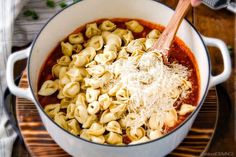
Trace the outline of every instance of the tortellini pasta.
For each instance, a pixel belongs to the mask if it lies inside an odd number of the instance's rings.
[[[120,117],[126,110],[126,108],[127,104],[125,102],[113,101],[111,105],[109,106],[110,112],[114,113],[116,116],[116,117]]]
[[[102,36],[105,42],[106,39],[108,38],[106,37],[112,33],[109,31],[102,31],[101,37]]]
[[[73,103],[72,103],[68,105],[67,110],[66,118],[69,119],[75,118],[74,117],[74,112],[76,108],[76,105]]]
[[[131,145],[134,144],[144,143],[150,140],[145,136],[140,139],[136,141],[133,141],[130,143]]]
[[[161,34],[162,33],[158,30],[154,29],[150,32],[149,33],[147,36],[147,38],[156,39],[158,39]]]
[[[88,55],[76,54],[72,56],[73,61],[72,62],[74,66],[78,67],[82,67],[88,63],[89,63],[90,59]]]
[[[95,114],[93,114],[89,116],[85,122],[86,123],[83,123],[82,127],[86,129],[90,127],[93,123],[97,121],[98,118],[97,117]]]
[[[156,130],[162,130],[163,126],[164,126],[164,122],[163,121],[159,121],[161,120],[157,117],[161,117],[163,115],[158,115],[158,113],[153,113],[150,118],[149,120],[149,124],[148,122],[150,128]]]
[[[130,21],[125,23],[128,29],[129,29],[135,33],[139,33],[143,31],[144,27],[143,26],[139,24],[140,23],[134,20]]]
[[[54,94],[58,89],[58,82],[50,80],[48,80],[44,82],[39,91],[38,94],[42,96],[48,96]]]
[[[101,55],[103,55],[103,59],[102,63],[107,63],[114,60],[115,58],[116,60],[117,54],[117,49],[115,45],[113,44],[109,45],[106,45],[104,49],[104,54]]]
[[[60,126],[66,130],[68,129],[68,125],[66,121],[66,118],[65,113],[61,112],[60,112],[56,114],[54,118],[54,121]]]
[[[181,93],[181,91],[182,90],[178,89],[173,91],[172,90],[171,97],[174,99],[178,98]]]
[[[125,101],[129,100],[129,92],[126,88],[123,88],[119,89],[116,93],[116,97],[118,101],[120,100],[121,101]]]
[[[64,76],[66,75],[64,74],[68,71],[68,67],[61,67],[58,75],[59,81],[60,83],[60,79]]]
[[[103,125],[96,122],[94,123],[93,123],[89,129],[88,128],[87,133],[94,136],[98,136],[103,135],[103,134],[105,131],[105,129]]]
[[[84,38],[82,33],[76,33],[78,34],[73,34],[69,36],[69,42],[72,44],[82,44],[84,42]]]
[[[116,93],[120,90],[118,89],[122,88],[122,84],[120,83],[118,83],[114,85],[113,88],[110,89],[108,93],[110,96],[116,96]]]
[[[178,113],[180,113],[178,114],[182,116],[185,115],[194,111],[196,107],[189,104],[182,104],[180,109]]]
[[[87,107],[86,98],[86,97],[85,93],[82,93],[78,94],[78,95],[76,99],[76,102],[75,102],[77,106],[81,105],[85,107]]]
[[[122,59],[120,58],[126,59],[130,56],[129,55],[126,50],[125,48],[121,48],[121,49],[118,54],[117,59]]]
[[[70,103],[71,103],[71,99],[69,98],[65,98],[61,100],[60,103],[61,104],[60,107],[62,109],[67,109]],[[47,106],[48,106],[48,105],[47,104]]]
[[[113,74],[109,73],[111,72],[106,72],[100,77],[100,80],[104,86],[106,84],[113,78]]]
[[[96,51],[101,50],[103,47],[104,42],[102,36],[94,36],[87,42],[89,43],[84,44],[89,47],[93,47]]]
[[[62,89],[63,89],[65,85],[71,82],[71,80],[69,76],[68,75],[64,75],[60,78],[59,83],[59,88]],[[59,94],[62,94],[62,90],[61,91],[60,89]]]
[[[93,65],[88,68],[86,68],[87,72],[92,76],[94,77],[98,77],[102,76],[105,72],[105,67],[102,65]]]
[[[167,111],[165,117],[165,122],[164,120],[165,125],[167,125],[169,127],[174,127],[174,126],[176,123],[178,119],[177,113],[175,109],[170,109],[172,110]]]
[[[123,118],[122,118],[118,121],[122,129],[125,129],[127,127],[126,120]]]
[[[67,125],[68,127],[68,131],[75,135],[79,135],[80,133],[80,129],[81,131],[78,121],[76,119],[72,119],[68,121]]]
[[[77,121],[82,124],[84,124],[89,116],[89,115],[87,111],[86,107],[85,107],[81,105],[77,106],[77,107],[74,112],[74,116]]]
[[[147,50],[148,50],[153,47],[154,43],[158,40],[156,39],[146,39],[145,45],[146,49]]]
[[[114,45],[119,49],[120,48],[122,44],[122,40],[121,39],[118,35],[111,33],[105,37],[105,41],[106,45]]]
[[[108,20],[104,20],[106,21],[103,21],[101,25],[98,27],[103,31],[112,31],[116,29],[116,25],[112,22]]]
[[[107,108],[111,105],[112,101],[112,98],[107,95],[109,94],[103,94],[99,96],[98,101],[102,110],[104,110],[109,109]]]
[[[127,33],[122,36],[123,42],[124,40],[125,45],[128,45],[134,38],[134,37],[131,31],[127,31]]]
[[[86,88],[85,81],[86,80],[82,80],[80,88],[81,88],[81,91],[85,91],[87,87]]]
[[[158,52],[152,50],[153,45],[159,38],[161,31],[154,29],[150,31],[142,26],[141,21],[131,20],[122,24],[107,20],[102,21],[87,24],[81,32],[76,31],[59,44],[60,49],[58,57],[53,62],[53,66],[50,62],[50,76],[45,79],[38,91],[39,99],[43,99],[45,96],[52,97],[53,103],[49,103],[45,105],[44,110],[48,116],[54,120],[58,125],[72,134],[89,141],[102,144],[122,145],[127,144],[136,144],[145,142],[159,138],[167,133],[168,128],[175,127],[179,120],[179,117],[187,115],[194,111],[196,107],[193,105],[184,103],[177,107],[169,106],[163,107],[162,113],[151,111],[149,117],[141,118],[150,113],[139,112],[140,107],[144,105],[145,99],[138,103],[132,98],[132,91],[127,86],[126,79],[123,77],[132,73],[132,71],[128,72],[124,75],[123,71],[130,69],[127,60],[135,61],[134,65],[140,73],[135,76],[135,80],[143,85],[150,86],[155,78],[152,74],[148,73],[149,69],[154,66],[156,62],[162,59],[162,55]],[[192,88],[192,82],[186,78],[178,80],[182,85],[169,93],[174,102],[182,96],[189,94]],[[151,63],[149,58],[145,58],[145,54],[151,54]],[[159,71],[154,75],[166,75]],[[55,96],[59,102],[54,103]],[[142,97],[142,95],[136,95],[136,97]],[[132,106],[136,110],[131,110]]]
[[[45,107],[44,111],[52,118],[54,118],[56,114],[60,111],[60,104],[49,104]]]
[[[145,50],[145,43],[146,39],[144,38],[139,38],[141,39],[132,40],[127,46],[127,50],[126,48],[127,52],[132,53],[138,50],[142,51]]]
[[[58,99],[62,99],[67,98],[63,95],[62,90],[60,90],[57,96]]]
[[[87,132],[87,129],[83,129],[80,133],[81,133],[80,136],[80,138],[90,141],[91,139],[91,134],[90,136]]]
[[[62,68],[66,68],[67,67],[57,64],[55,64],[52,68],[52,76],[58,78],[59,76],[59,74]]]
[[[77,82],[71,82],[67,84],[66,84],[62,91],[62,92],[65,97],[72,98],[76,96],[80,91],[80,84]]]
[[[84,47],[80,44],[76,44],[74,45],[73,46],[73,51],[78,54],[83,48]]]
[[[104,48],[103,54],[104,53],[106,55],[114,56],[115,57],[110,57],[111,59],[107,61],[109,61],[116,58],[117,52],[118,51],[116,45],[114,44],[108,44],[110,45],[106,45]]]
[[[62,53],[67,56],[71,56],[72,55],[73,47],[70,43],[66,42],[68,43],[61,42]]]
[[[118,28],[112,32],[117,35],[121,38],[123,37],[123,35],[127,34],[128,31],[125,29]]]
[[[106,130],[112,132],[120,134],[122,134],[122,132],[120,124],[116,121],[111,121],[107,124],[106,129]]]
[[[101,136],[91,136],[91,141],[93,142],[102,144],[105,143],[105,139],[104,136],[100,135]]]
[[[92,66],[97,65],[97,62],[94,60],[85,65],[85,68],[90,68]]]
[[[135,120],[139,118],[137,117],[140,117],[140,115],[136,113],[130,113],[124,118],[123,123],[125,124],[122,124],[126,126],[124,127],[129,127],[129,128],[133,126],[134,126],[134,123],[136,127],[135,128],[143,126],[146,122],[147,120],[146,119],[137,121]]]
[[[93,101],[93,102],[89,104],[87,109],[88,113],[92,115],[93,114],[94,114],[98,113],[100,109],[100,105],[98,101]]]
[[[191,82],[186,80],[185,78],[183,81],[182,79],[183,85],[184,90],[188,90],[192,88],[192,86]]]
[[[105,110],[102,114],[100,118],[100,123],[105,124],[103,123],[108,123],[109,122],[117,119],[118,118],[114,115],[116,114],[108,111],[110,110]]]
[[[86,78],[84,79],[85,83],[85,86],[88,86],[89,88],[89,86],[95,89],[99,88],[103,86],[103,82],[99,79],[95,78]]]
[[[157,130],[148,130],[148,132],[147,133],[149,138],[151,139],[155,139],[159,138],[163,135],[161,131]]]
[[[100,35],[101,34],[101,30],[98,28],[96,23],[90,23],[92,24],[87,24],[86,26],[86,30],[85,35],[89,38],[90,38],[96,35]]]
[[[89,61],[92,61],[96,55],[96,50],[92,47],[87,47],[81,51],[80,54],[83,55],[84,55],[89,57]]]
[[[134,128],[130,129],[132,128],[128,128],[126,131],[127,135],[132,141],[136,141],[141,139],[141,138],[145,136],[145,130],[141,127],[137,128],[136,129]]]
[[[97,100],[100,93],[100,90],[98,90],[91,88],[87,88],[86,93],[86,101],[89,103],[91,103]]]
[[[106,64],[107,61],[104,54],[97,54],[94,59],[98,64]]]
[[[109,144],[122,144],[122,136],[119,134],[112,132],[110,132],[106,135],[105,136],[106,142]]]
[[[82,71],[81,67],[80,69],[75,67],[74,68],[70,68],[66,73],[66,74],[70,79],[70,81],[82,81],[83,79]]]
[[[57,59],[57,63],[60,65],[65,66],[70,65],[68,64],[72,61],[71,60],[69,56],[62,56],[58,61]]]

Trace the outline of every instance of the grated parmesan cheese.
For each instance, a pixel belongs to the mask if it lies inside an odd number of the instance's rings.
[[[158,115],[156,121],[160,123],[164,123],[165,119],[166,112],[174,108],[174,104],[178,98],[182,98],[186,97],[189,91],[186,89],[182,88],[183,84],[183,80],[187,80],[190,72],[189,73],[188,68],[180,64],[174,63],[169,64],[171,65],[165,65],[162,56],[162,54],[155,51],[144,53],[138,60],[134,58],[138,56],[132,56],[127,59],[121,59],[108,66],[107,69],[115,73],[120,73],[116,83],[122,83],[123,86],[127,88],[130,94],[130,103],[128,106],[128,114],[124,116],[126,123],[126,127],[130,127],[134,129],[144,125],[147,127],[147,122],[153,113],[155,113]]]

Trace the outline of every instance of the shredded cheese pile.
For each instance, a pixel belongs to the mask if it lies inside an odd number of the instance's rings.
[[[117,67],[117,63],[118,64],[120,76],[117,83],[122,83],[128,90],[130,94],[130,103],[128,106],[128,110],[129,114],[125,115],[125,121],[128,123],[125,125],[134,129],[147,124],[147,121],[151,116],[154,113],[158,114],[157,119],[160,123],[164,123],[165,112],[169,110],[174,108],[174,104],[178,98],[180,99],[186,97],[188,93],[188,91],[182,88],[183,80],[187,80],[189,73],[188,68],[180,64],[174,63],[169,64],[171,65],[165,65],[163,61],[161,53],[155,52],[147,52],[149,53],[144,53],[138,61],[132,57],[128,57],[128,59],[119,60],[111,65],[110,69]]]

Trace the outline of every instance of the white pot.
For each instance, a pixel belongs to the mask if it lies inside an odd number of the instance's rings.
[[[231,70],[231,63],[228,51],[226,45],[221,40],[209,38],[201,36],[191,24],[185,20],[183,21],[177,34],[193,52],[198,64],[200,73],[200,97],[198,107],[188,118],[175,129],[166,135],[156,140],[141,144],[129,146],[115,146],[96,144],[82,139],[67,132],[61,128],[46,115],[39,103],[36,96],[37,90],[37,82],[42,65],[45,61],[49,54],[58,43],[77,28],[80,26],[97,19],[104,18],[113,18],[117,17],[124,18],[137,18],[142,19],[166,26],[173,12],[174,11],[160,3],[150,0],[86,0],[75,4],[71,5],[56,15],[51,19],[49,21],[40,32],[34,41],[31,47],[13,54],[9,57],[7,65],[7,83],[12,93],[20,97],[23,97],[29,99],[34,102],[40,114],[40,116],[46,128],[52,137],[60,147],[73,156],[86,157],[154,157],[163,156],[169,153],[178,146],[187,134],[200,109],[207,94],[209,88],[224,81],[230,76]],[[27,68],[28,74],[28,78],[30,87],[26,89],[19,88],[14,84],[13,73],[13,68],[16,61],[28,57],[28,64]],[[224,71],[220,74],[216,76],[211,76],[211,70],[210,59],[205,45],[214,46],[218,47],[221,51],[224,63]]]

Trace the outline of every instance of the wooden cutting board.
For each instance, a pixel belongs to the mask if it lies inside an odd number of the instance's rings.
[[[70,156],[62,149],[57,145],[46,130],[40,118],[37,110],[35,106],[31,101],[21,98],[16,98],[16,113],[18,124],[26,146],[28,150],[32,156],[41,157],[65,157]],[[203,156],[207,150],[210,144],[214,134],[218,118],[218,102],[216,89],[212,88],[209,92],[205,101],[189,133],[182,143],[170,154],[167,156],[177,156],[181,157],[188,156]],[[24,88],[28,87],[28,83],[26,74],[24,73],[21,79],[19,86]]]

